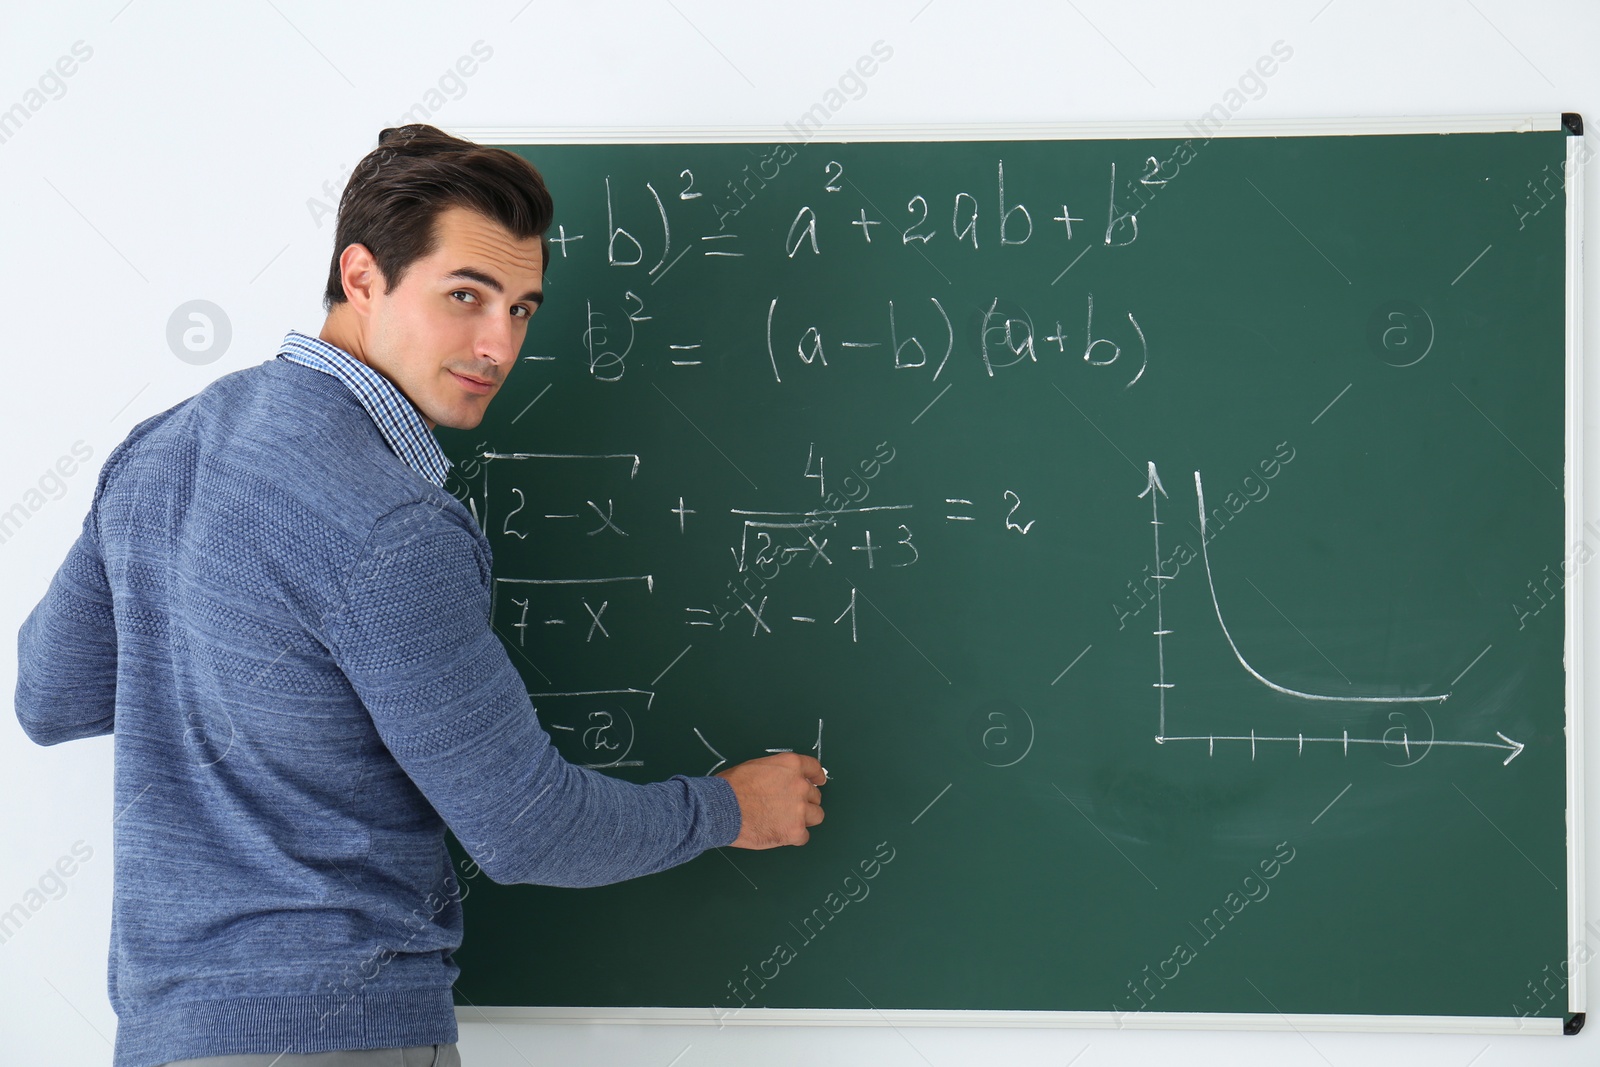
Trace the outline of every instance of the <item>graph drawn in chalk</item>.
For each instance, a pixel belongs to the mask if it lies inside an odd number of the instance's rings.
[[[1151,496],[1152,505],[1151,522],[1156,553],[1156,602],[1157,682],[1158,728],[1155,743],[1206,742],[1208,756],[1214,756],[1217,743],[1249,744],[1253,761],[1259,746],[1293,744],[1301,755],[1307,744],[1320,745],[1338,744],[1347,757],[1351,745],[1379,745],[1405,754],[1407,766],[1422,759],[1434,746],[1495,749],[1508,752],[1501,765],[1509,765],[1527,746],[1495,730],[1495,740],[1436,739],[1428,716],[1428,739],[1414,739],[1406,726],[1391,726],[1379,737],[1352,737],[1347,729],[1337,736],[1261,734],[1252,729],[1249,734],[1196,734],[1180,736],[1166,734],[1166,691],[1176,686],[1168,681],[1165,668],[1165,638],[1174,632],[1165,625],[1162,607],[1162,581],[1172,578],[1161,573],[1159,499],[1167,495],[1152,461],[1147,466],[1147,483],[1137,497]],[[1342,696],[1301,691],[1278,684],[1257,671],[1243,655],[1227,627],[1221,608],[1207,545],[1206,514],[1201,473],[1194,472],[1202,557],[1213,608],[1220,628],[1239,664],[1253,679],[1272,690],[1294,698],[1315,702],[1414,705],[1426,716],[1426,704],[1446,701],[1451,692],[1421,696]],[[1392,712],[1391,720],[1401,713]]]

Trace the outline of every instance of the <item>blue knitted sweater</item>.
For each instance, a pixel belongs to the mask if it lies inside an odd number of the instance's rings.
[[[335,378],[281,359],[224,376],[196,396],[140,424],[106,460],[83,531],[20,633],[16,714],[38,744],[115,734],[114,895],[107,985],[118,1019],[115,1067],[238,1053],[297,1053],[452,1042],[458,1037],[451,994],[463,931],[460,881],[443,842],[447,825],[493,881],[590,887],[659,871],[734,840],[741,824],[737,801],[726,779],[681,776],[641,786],[564,762],[539,724],[522,681],[489,624],[490,549],[473,519],[454,498],[399,461],[350,390]]]

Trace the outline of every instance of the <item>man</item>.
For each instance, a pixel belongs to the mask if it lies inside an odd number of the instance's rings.
[[[425,125],[386,130],[343,192],[319,338],[290,331],[276,359],[223,377],[194,397],[138,425],[107,459],[80,537],[20,633],[16,714],[36,743],[115,733],[115,879],[108,986],[119,1019],[115,1067],[456,1063],[452,953],[462,940],[460,895],[443,838],[447,826],[492,880],[574,886],[601,885],[665,869],[719,845],[754,848],[803,843],[820,820],[821,765],[796,753],[755,760],[711,776],[635,785],[566,763],[552,747],[489,620],[490,547],[470,514],[441,487],[449,469],[432,427],[474,428],[511,370],[541,296],[552,202],[536,169],[512,153],[469,144]]]

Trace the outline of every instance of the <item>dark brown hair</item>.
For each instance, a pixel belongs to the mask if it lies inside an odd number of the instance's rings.
[[[381,130],[378,146],[362,159],[347,182],[339,204],[333,254],[323,300],[325,312],[345,300],[339,259],[350,244],[362,244],[370,251],[386,282],[385,293],[393,290],[413,262],[432,253],[436,244],[435,221],[442,210],[458,206],[473,210],[500,224],[519,241],[539,235],[545,267],[549,261],[547,231],[553,216],[552,199],[537,168],[515,153],[462,140],[423,123]]]

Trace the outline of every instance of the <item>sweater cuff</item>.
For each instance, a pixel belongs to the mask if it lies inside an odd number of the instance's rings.
[[[702,817],[701,836],[704,848],[721,847],[732,843],[738,836],[742,827],[742,815],[735,792],[727,779],[715,776],[693,777],[677,775],[698,801]]]

